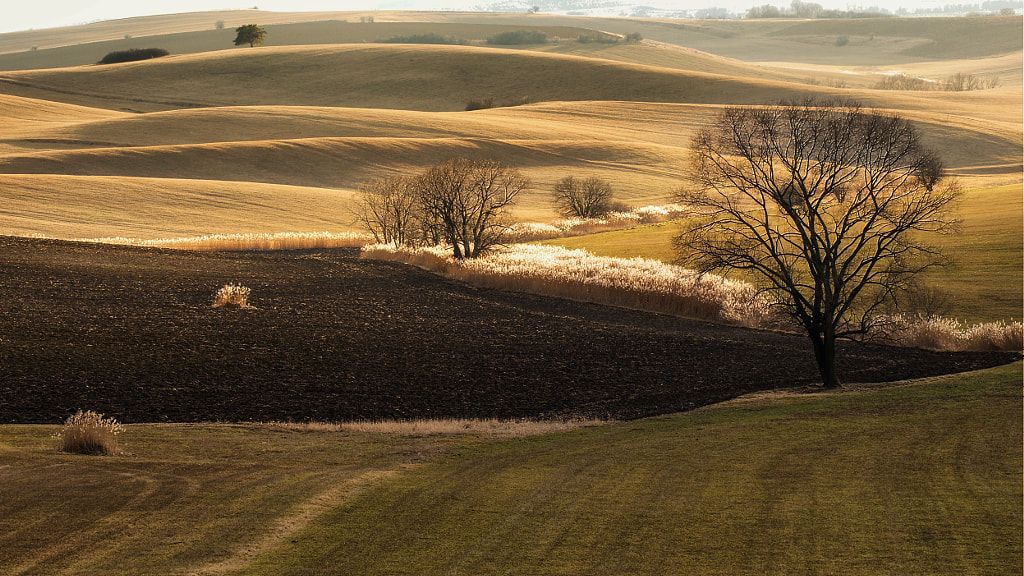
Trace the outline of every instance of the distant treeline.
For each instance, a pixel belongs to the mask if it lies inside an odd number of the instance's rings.
[[[157,48],[148,48],[142,49],[132,48],[132,49],[110,52],[101,59],[97,64],[109,64],[136,61],[144,60],[161,57],[169,55],[168,50]]]
[[[746,18],[756,19],[771,18],[796,18],[815,19],[838,18],[862,18],[889,17],[893,15],[881,9],[869,9],[865,11],[854,11],[826,9],[821,5],[816,3],[793,0],[789,9],[768,4],[753,7],[747,10]]]
[[[377,41],[381,43],[422,44],[459,45],[465,45],[470,44],[468,40],[451,35],[443,35],[435,33],[427,33],[405,36],[397,36]]]

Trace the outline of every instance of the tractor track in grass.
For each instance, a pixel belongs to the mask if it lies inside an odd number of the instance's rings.
[[[0,237],[0,423],[58,423],[79,409],[98,411],[124,422],[305,421],[448,418],[635,418],[690,409],[758,390],[813,384],[818,378],[807,338],[570,301],[475,287],[448,280],[411,266],[359,259],[357,249],[204,253]],[[991,367],[1020,358],[1014,353],[948,353],[850,343],[840,345],[839,378],[850,383],[900,380]],[[211,308],[214,291],[230,282],[250,287],[252,309]]]

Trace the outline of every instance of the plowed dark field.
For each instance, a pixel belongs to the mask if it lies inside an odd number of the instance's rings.
[[[638,417],[685,410],[761,389],[815,383],[818,379],[807,339],[615,308],[474,287],[438,277],[414,267],[359,259],[354,249],[248,253],[194,253],[0,237],[0,423],[58,423],[78,409],[93,409],[124,422],[397,419],[453,417]],[[887,381],[989,367],[1015,360],[1016,353],[948,353],[843,343],[840,354],[840,378],[847,382]],[[210,307],[216,290],[228,282],[250,287],[252,309]]]

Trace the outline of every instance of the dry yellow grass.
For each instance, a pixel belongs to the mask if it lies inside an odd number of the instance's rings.
[[[59,450],[66,452],[90,455],[119,455],[121,451],[118,445],[117,436],[125,430],[114,418],[106,418],[101,414],[91,411],[79,410],[66,420],[63,427],[57,435],[60,441]]]
[[[287,422],[273,422],[263,425],[269,428],[305,432],[328,433],[340,432],[366,434],[383,434],[401,436],[476,435],[501,438],[522,438],[608,424],[612,421],[595,420],[538,421],[534,420],[468,419],[441,419],[436,420],[386,421],[367,421],[334,423],[322,422],[293,423]]]
[[[25,236],[38,235],[63,239],[121,237],[148,240],[201,236],[226,231],[233,233],[270,234],[286,231],[328,231],[336,234],[356,231],[348,211],[353,193],[337,190],[236,182],[143,178],[0,174],[0,201],[5,209],[0,221],[0,234]]]

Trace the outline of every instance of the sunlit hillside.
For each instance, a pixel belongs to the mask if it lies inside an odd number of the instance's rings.
[[[0,171],[7,210],[0,232],[68,237],[122,236],[153,237],[214,233],[352,230],[351,193],[373,177],[414,173],[453,156],[492,157],[521,169],[534,183],[517,208],[518,218],[543,222],[554,217],[549,190],[564,175],[594,175],[611,181],[618,199],[632,205],[665,203],[683,182],[689,137],[724,106],[809,97],[858,99],[865,105],[906,115],[917,123],[925,142],[940,153],[948,169],[968,186],[1021,182],[1021,50],[1010,31],[1021,29],[1020,17],[948,21],[799,22],[618,20],[519,14],[393,13],[276,14],[253,11],[230,11],[132,19],[77,27],[0,35],[0,105]],[[971,73],[997,87],[968,92],[874,90],[884,72],[896,70],[935,80],[957,73]],[[84,53],[94,62],[99,50],[165,44],[174,54],[148,61],[100,66],[81,62]],[[482,42],[492,33],[517,27],[545,31],[557,44],[491,48]],[[464,46],[374,44],[373,40],[414,33],[449,34],[472,42]],[[268,27],[267,47],[231,48],[231,26],[255,20]],[[643,33],[640,44],[579,43],[574,36],[591,30]],[[818,57],[837,46],[810,50],[840,30],[851,37],[844,65]],[[497,108],[465,112],[467,101],[492,98]],[[950,53],[949,37],[962,40],[963,54]]]

